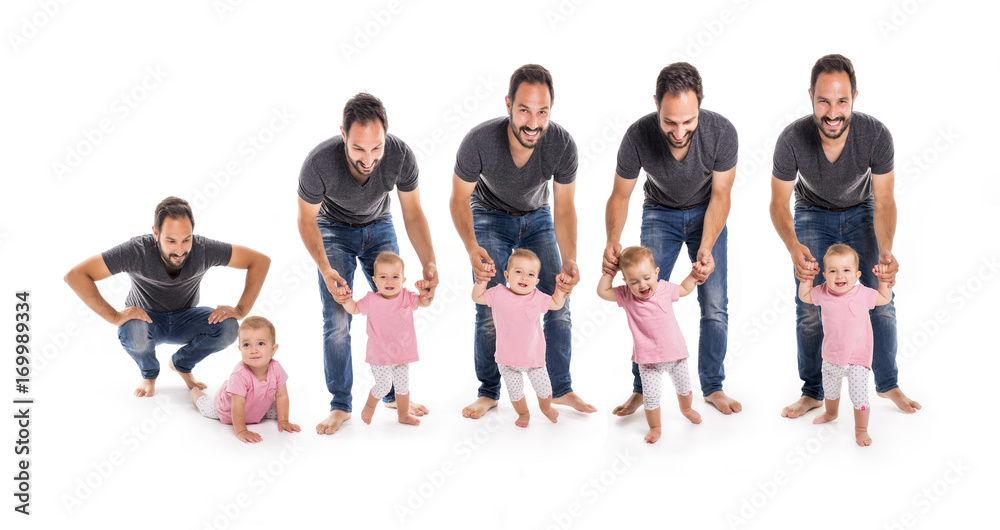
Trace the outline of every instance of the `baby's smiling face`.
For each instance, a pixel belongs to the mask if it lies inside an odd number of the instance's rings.
[[[658,274],[659,268],[655,267],[650,260],[646,259],[638,263],[622,270],[623,277],[632,294],[638,298],[643,299],[649,299],[655,292],[658,285]]]
[[[526,295],[533,291],[539,281],[539,276],[540,262],[526,257],[513,257],[509,259],[507,269],[504,273],[509,289],[516,294],[521,295]]]
[[[824,262],[824,268],[823,275],[828,285],[828,289],[834,293],[841,294],[848,292],[854,287],[861,275],[860,271],[854,257],[850,255],[846,255],[834,254],[827,257]]]

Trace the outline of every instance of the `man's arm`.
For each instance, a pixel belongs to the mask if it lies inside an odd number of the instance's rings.
[[[570,289],[580,281],[579,270],[576,262],[577,220],[574,200],[575,186],[575,181],[567,184],[553,183],[553,199],[554,207],[553,218],[556,241],[561,255],[562,263],[562,273],[565,279],[564,285]]]
[[[209,315],[208,322],[214,324],[230,318],[242,319],[248,314],[260,292],[268,271],[271,258],[261,253],[239,245],[232,245],[232,256],[227,266],[233,268],[247,270],[244,290],[236,306],[219,306]]]
[[[612,274],[618,271],[618,258],[622,249],[620,239],[627,217],[629,200],[638,179],[625,179],[616,173],[612,192],[606,207],[606,221],[607,243],[603,257],[602,268],[605,274]]]
[[[421,206],[419,196],[419,187],[409,192],[397,191],[404,223],[408,238],[417,254],[423,269],[422,277],[426,282],[420,290],[421,301],[429,301],[433,299],[435,289],[439,281],[436,266],[429,225]]]
[[[872,184],[874,196],[874,230],[876,235],[879,251],[879,264],[886,266],[882,276],[887,282],[890,289],[895,283],[895,276],[898,270],[898,263],[892,253],[893,241],[896,227],[897,215],[897,210],[894,198],[894,170],[888,173],[879,175],[872,175]]]
[[[811,280],[818,271],[818,265],[807,247],[799,242],[794,230],[794,220],[789,206],[789,202],[794,188],[794,181],[784,181],[772,176],[772,196],[770,206],[770,216],[777,233],[785,245],[792,259],[796,278],[800,281]]]
[[[453,189],[450,201],[450,209],[454,225],[468,253],[475,277],[476,282],[489,280],[494,274],[492,267],[493,261],[485,250],[479,245],[475,235],[473,217],[469,201],[475,187],[475,183],[465,182],[456,173],[453,177]]]
[[[731,206],[731,191],[735,180],[736,168],[735,166],[729,170],[720,172],[713,172],[711,196],[704,219],[702,236],[694,268],[694,275],[698,283],[703,283],[714,270],[715,266],[712,250],[719,235],[725,226]]]
[[[119,327],[129,320],[136,319],[151,323],[151,319],[143,309],[136,307],[129,307],[119,312],[104,299],[96,286],[96,282],[108,278],[111,274],[102,256],[98,254],[89,258],[76,266],[65,275],[64,280],[90,309],[107,322]]]
[[[337,296],[339,287],[346,286],[346,282],[337,271],[332,268],[327,257],[323,242],[322,235],[316,220],[321,204],[311,204],[298,197],[298,227],[301,238],[308,252],[316,264],[331,295]]]

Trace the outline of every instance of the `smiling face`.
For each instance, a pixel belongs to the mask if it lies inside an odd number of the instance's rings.
[[[180,218],[166,217],[158,231],[154,228],[153,232],[156,239],[161,258],[168,270],[175,271],[180,269],[187,258],[192,247],[193,235],[192,237],[193,227],[190,219],[186,217]]]
[[[696,93],[691,89],[676,96],[667,92],[657,106],[660,128],[666,138],[669,145],[674,148],[683,149],[689,144],[698,125],[699,105]]]
[[[398,296],[406,279],[403,275],[403,267],[401,263],[392,263],[376,263],[373,278],[378,294],[387,299],[392,299]]]
[[[822,73],[817,77],[815,87],[809,91],[813,107],[813,119],[821,134],[828,139],[834,140],[839,138],[848,131],[852,117],[853,101],[857,95],[856,91],[852,93],[849,75],[845,72],[833,72],[831,73]]]
[[[383,155],[385,140],[385,130],[380,121],[374,120],[363,124],[356,122],[352,123],[349,131],[341,130],[345,145],[345,152],[351,173],[357,178],[370,176],[380,161]]]
[[[510,133],[523,148],[532,149],[536,146],[548,128],[549,112],[552,103],[548,87],[543,84],[530,84],[525,82],[520,84],[515,93],[514,99],[505,98],[510,121]]]
[[[857,282],[861,275],[856,258],[848,254],[833,254],[825,257],[823,275],[830,291],[838,294],[842,294],[851,290]]]
[[[658,276],[659,268],[654,266],[651,260],[647,259],[640,261],[634,265],[622,269],[622,275],[631,293],[638,298],[643,299],[648,299],[655,293],[658,286]]]
[[[256,328],[246,328],[241,330],[239,334],[239,349],[244,363],[259,377],[266,374],[267,366],[278,348],[270,331],[266,326]]]
[[[508,266],[504,274],[508,284],[508,288],[517,295],[526,295],[531,293],[535,288],[539,280],[540,261],[526,257],[516,256],[512,256],[508,261]]]

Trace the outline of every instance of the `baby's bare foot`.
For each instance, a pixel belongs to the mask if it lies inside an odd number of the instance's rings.
[[[661,427],[652,427],[649,431],[644,438],[646,442],[650,443],[654,443],[660,438],[661,434]]]
[[[369,424],[371,423],[375,409],[374,405],[370,407],[366,405],[361,412],[361,417],[364,423]]]
[[[836,414],[832,414],[829,412],[822,412],[813,419],[813,424],[821,424],[835,420],[839,416]]]
[[[625,416],[633,414],[642,404],[642,394],[636,393],[632,393],[623,404],[618,406],[613,409],[612,414],[619,416]]]
[[[555,408],[551,406],[541,411],[545,417],[547,417],[552,423],[556,423],[559,413]]]
[[[155,379],[143,379],[135,390],[133,394],[137,397],[152,397],[154,393]]]
[[[192,373],[182,373],[177,370],[173,363],[171,358],[169,362],[169,367],[179,375],[185,383],[190,390],[196,387],[200,389],[204,389],[207,388],[207,385],[201,382],[196,380]]]
[[[399,423],[417,426],[420,425],[420,420],[414,416],[410,414],[406,414],[404,415],[398,415],[398,419]]]
[[[691,408],[685,409],[681,409],[682,415],[690,421],[695,424],[701,424],[702,420],[700,413]]]
[[[868,434],[867,430],[856,430],[856,441],[859,446],[870,446],[872,443],[872,439]]]
[[[530,413],[525,413],[524,414],[520,414],[516,420],[514,424],[520,427],[527,427],[530,417]]]
[[[801,396],[796,402],[784,408],[781,413],[781,417],[795,418],[800,417],[810,410],[819,407],[822,403],[821,401],[805,396]]]
[[[488,410],[497,406],[498,401],[484,396],[479,398],[471,404],[462,409],[462,413],[463,417],[475,419],[481,418]]]
[[[410,401],[408,405],[408,409],[410,414],[416,416],[421,416],[429,414],[429,410],[426,406]],[[397,404],[394,400],[393,402],[384,403],[385,407],[393,409],[397,409]]]

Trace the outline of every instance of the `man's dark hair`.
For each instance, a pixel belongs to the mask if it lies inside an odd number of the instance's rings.
[[[810,90],[814,91],[818,76],[822,73],[833,73],[842,72],[847,73],[851,86],[851,93],[852,97],[857,91],[857,86],[855,72],[852,62],[847,58],[839,54],[831,54],[820,58],[815,64],[812,69],[811,76]]]
[[[387,115],[386,110],[380,99],[368,93],[362,92],[353,97],[346,103],[343,113],[343,129],[345,134],[349,134],[350,128],[356,122],[362,125],[374,122],[377,120],[381,122],[383,129],[387,132],[388,128]]]
[[[657,76],[655,95],[658,107],[662,102],[663,98],[668,92],[675,97],[690,90],[695,92],[700,107],[703,97],[702,79],[696,68],[687,62],[677,62],[664,67]]]
[[[179,219],[177,220],[186,218],[190,220],[193,229],[195,223],[192,210],[188,202],[182,199],[172,196],[170,196],[161,201],[156,207],[154,215],[154,227],[158,233],[161,231],[163,222],[166,218]]]
[[[535,84],[542,84],[547,86],[550,94],[550,98],[554,103],[554,92],[552,76],[548,70],[540,65],[536,64],[526,64],[514,71],[510,79],[508,94],[509,101],[513,104],[515,95],[517,90],[522,83]]]

